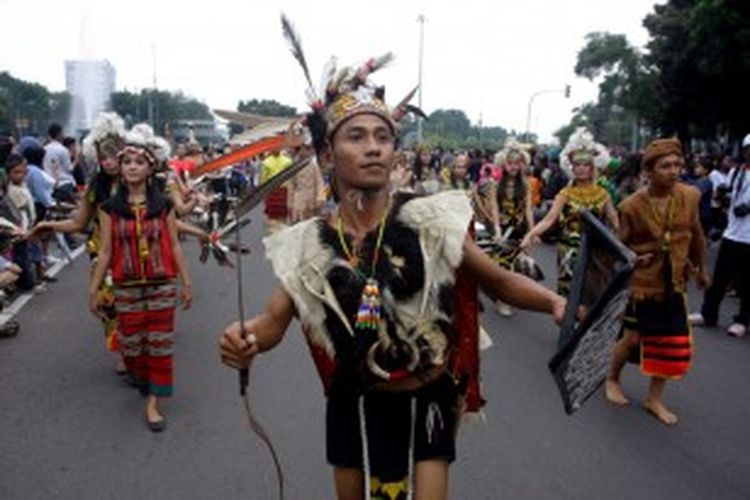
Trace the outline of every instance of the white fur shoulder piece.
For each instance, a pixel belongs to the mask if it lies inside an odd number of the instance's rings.
[[[263,241],[267,258],[272,264],[274,271],[277,276],[285,286],[289,279],[293,278],[298,269],[303,252],[303,242],[307,233],[311,232],[316,233],[316,219],[310,219],[282,229],[264,238]]]
[[[325,310],[323,304],[327,304],[348,324],[325,277],[327,271],[333,258],[332,252],[324,248],[319,242],[318,218],[313,218],[293,225],[263,239],[267,258],[271,261],[274,272],[294,302],[300,320],[312,328],[311,340],[324,348],[332,355],[333,347],[328,337],[324,334]]]
[[[468,194],[461,190],[451,190],[424,197],[417,198],[406,203],[400,211],[398,218],[409,226],[419,230],[424,239],[429,240],[441,236],[443,240],[442,256],[446,259],[449,266],[454,269],[458,267],[463,257],[463,249],[466,236],[473,215],[473,211]]]

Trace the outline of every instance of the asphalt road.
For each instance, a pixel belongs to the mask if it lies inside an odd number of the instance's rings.
[[[217,334],[223,326],[236,318],[237,302],[234,272],[198,263],[195,244],[186,243],[195,289],[194,308],[177,317],[176,396],[164,406],[170,427],[160,435],[146,431],[141,398],[114,374],[112,356],[106,352],[97,322],[86,310],[85,289],[89,263],[82,257],[59,275],[60,281],[30,301],[16,317],[23,327],[17,338],[0,339],[0,499],[276,499],[276,483],[271,461],[261,442],[247,430],[235,373],[221,366],[216,355]],[[618,409],[596,397],[574,417],[566,416],[546,364],[554,352],[557,330],[547,317],[523,312],[503,320],[490,307],[481,320],[496,344],[482,355],[486,404],[484,422],[466,424],[460,429],[458,459],[451,470],[451,499],[750,499],[750,338],[732,339],[717,329],[695,331],[696,357],[689,377],[667,387],[666,401],[682,417],[676,428],[667,429],[638,407],[648,383],[632,364],[626,370],[623,383],[634,404]],[[321,387],[296,323],[279,348],[259,359],[251,373],[250,398],[258,418],[265,424],[279,452],[287,480],[287,499],[333,499],[331,472],[324,459],[324,402]],[[268,265],[259,251],[245,260],[246,303],[250,312],[260,309],[274,282]],[[553,257],[549,247],[537,252],[548,276],[553,276]],[[260,226],[256,220],[244,233],[258,251]],[[724,322],[736,306],[735,299],[725,301]],[[693,293],[690,301],[696,306],[701,295]]]

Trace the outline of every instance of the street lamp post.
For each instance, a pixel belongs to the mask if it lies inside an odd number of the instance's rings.
[[[156,120],[155,99],[155,95],[157,91],[156,70],[156,48],[154,43],[152,42],[151,46],[152,64],[152,87],[149,93],[148,104],[148,121],[152,128],[156,129],[155,120]]]
[[[420,25],[419,59],[418,72],[418,83],[419,87],[418,100],[418,105],[421,110],[422,108],[423,82],[422,80],[423,72],[423,63],[424,41],[424,24],[427,18],[422,14],[420,14],[417,19]],[[417,117],[417,141],[421,144],[423,140],[423,120],[421,117]]]
[[[532,111],[533,103],[535,98],[541,95],[545,94],[560,93],[564,93],[565,98],[569,98],[571,89],[570,85],[565,85],[564,89],[552,89],[540,90],[531,95],[528,103],[526,124],[525,131],[525,139],[527,142],[530,141],[530,134]]]
[[[482,112],[480,112],[478,126],[479,124],[479,148],[481,149],[483,146],[483,116]]]

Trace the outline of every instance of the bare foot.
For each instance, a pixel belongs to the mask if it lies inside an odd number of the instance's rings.
[[[628,405],[629,401],[625,395],[620,383],[616,380],[610,379],[605,380],[605,397],[608,402],[620,406]]]
[[[678,420],[677,415],[671,412],[661,401],[649,398],[647,398],[643,405],[646,410],[658,419],[664,424],[668,426],[672,426],[676,424]]]
[[[159,422],[164,420],[164,418],[159,411],[156,403],[152,401],[148,401],[146,407],[146,417],[148,422]]]
[[[146,411],[147,426],[150,431],[156,433],[164,431],[166,428],[166,420],[159,412],[156,404],[147,404]]]

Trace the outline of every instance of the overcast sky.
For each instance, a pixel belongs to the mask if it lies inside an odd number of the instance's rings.
[[[393,104],[414,86],[418,80],[419,34],[418,14],[426,15],[424,42],[423,107],[428,113],[438,108],[463,109],[475,125],[482,114],[483,123],[524,131],[530,95],[541,89],[562,90],[567,83],[573,88],[570,100],[561,93],[541,95],[534,100],[531,129],[545,139],[569,120],[573,108],[596,97],[596,84],[574,76],[575,59],[588,32],[603,31],[626,34],[631,43],[642,47],[649,37],[641,21],[654,8],[655,0],[462,0],[458,1],[398,0],[365,1],[319,0],[214,0],[206,2],[71,0],[56,2],[32,0],[0,0],[0,68],[19,78],[36,81],[56,90],[64,90],[64,61],[68,59],[107,59],[117,68],[117,89],[138,90],[152,85],[154,69],[158,88],[183,91],[213,107],[234,109],[239,99],[259,98],[274,99],[301,109],[304,105],[304,78],[281,36],[279,13],[284,10],[300,32],[314,82],[329,56],[336,55],[341,63],[356,63],[389,50],[396,54],[394,65],[376,75],[375,82],[386,84],[388,100]]]

